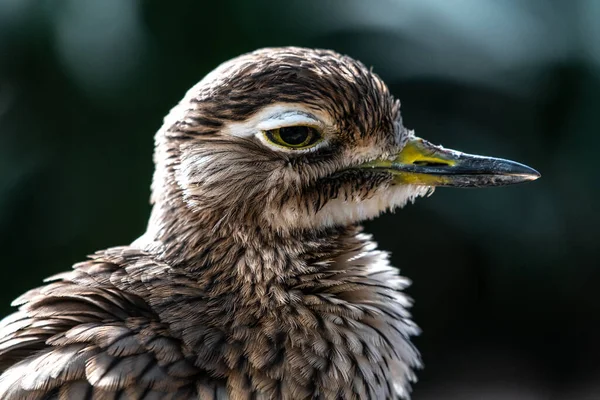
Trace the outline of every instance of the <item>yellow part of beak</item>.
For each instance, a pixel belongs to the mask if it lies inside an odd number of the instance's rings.
[[[525,165],[509,160],[468,154],[434,145],[416,136],[411,136],[402,150],[392,159],[375,160],[360,166],[364,168],[383,169],[394,175],[394,181],[398,183],[431,186],[472,187],[499,186],[518,183],[537,179],[541,176],[539,172]]]

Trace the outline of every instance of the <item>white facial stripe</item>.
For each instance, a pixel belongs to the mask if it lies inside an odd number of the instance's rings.
[[[281,114],[278,114],[267,120],[260,123],[257,127],[260,131],[271,130],[291,126],[306,126],[321,127],[322,123],[313,116],[301,111],[289,111]]]
[[[223,128],[223,133],[229,135],[239,137],[251,137],[262,131],[267,130],[280,128],[285,126],[306,125],[321,128],[332,125],[330,117],[323,113],[309,109],[303,105],[291,103],[287,104],[278,103],[266,107],[248,119],[242,122],[236,122],[230,123]]]

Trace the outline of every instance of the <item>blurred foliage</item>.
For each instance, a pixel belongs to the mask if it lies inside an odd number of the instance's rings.
[[[285,45],[331,48],[359,59],[379,73],[402,101],[405,124],[421,136],[448,147],[523,161],[542,172],[542,180],[522,186],[472,191],[439,189],[434,196],[366,225],[384,249],[392,251],[394,263],[415,282],[409,292],[416,300],[413,315],[425,333],[417,340],[426,362],[414,399],[599,399],[600,271],[600,216],[595,205],[600,189],[596,159],[600,143],[597,127],[600,103],[600,4],[595,0],[566,1],[532,0],[485,1],[481,0],[298,0],[282,2],[231,0],[217,2],[138,0],[0,0],[0,246],[4,281],[0,304],[4,315],[12,298],[98,249],[129,243],[143,232],[149,211],[149,186],[152,170],[152,136],[166,113],[191,85],[221,62],[257,47]]]

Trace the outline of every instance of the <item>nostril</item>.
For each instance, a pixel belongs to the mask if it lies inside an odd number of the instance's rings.
[[[441,166],[448,166],[449,164],[442,162],[425,161],[421,160],[417,160],[413,162],[413,165],[422,166],[438,167]]]

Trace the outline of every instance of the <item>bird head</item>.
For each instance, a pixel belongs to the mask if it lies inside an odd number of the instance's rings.
[[[403,126],[399,101],[392,96],[383,81],[358,61],[331,51],[289,47],[262,49],[225,62],[190,89],[180,104],[171,111],[157,135],[155,161],[157,165],[153,186],[153,199],[162,209],[173,210],[182,206],[188,211],[187,218],[198,217],[200,222],[218,226],[224,222],[239,227],[259,227],[280,232],[350,225],[376,216],[386,210],[400,207],[418,197],[431,193],[435,186],[473,187],[501,185],[536,179],[539,175],[535,170],[512,161],[466,154],[436,146],[416,136]]]

